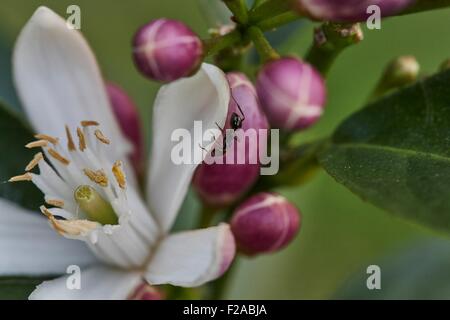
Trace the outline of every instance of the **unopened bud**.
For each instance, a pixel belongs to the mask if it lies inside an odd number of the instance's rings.
[[[145,25],[138,30],[134,37],[133,44],[133,54],[135,63],[139,71],[151,79],[166,82],[173,81],[193,74],[198,70],[203,58],[203,44],[196,34],[184,24],[176,20],[162,19],[157,19]]]
[[[286,246],[294,237],[297,233],[300,227],[300,214],[298,210],[282,196],[271,193],[260,193],[248,199],[236,209],[231,220],[231,228],[239,250],[243,253],[251,256],[257,254],[275,252]]]
[[[130,159],[137,174],[140,175],[143,170],[144,162],[143,164],[144,149],[142,131],[140,123],[138,110],[132,99],[128,95],[122,88],[115,84],[107,83],[106,87],[113,110],[117,120],[123,133],[133,145],[134,149],[130,157]]]
[[[300,130],[308,127],[315,123],[322,115],[326,99],[326,91],[325,84],[320,74],[309,64],[293,57],[287,57],[266,63],[258,74],[256,86],[261,105],[272,127],[292,131]]]
[[[440,71],[442,71],[449,70],[450,68],[450,59],[446,59],[445,61],[441,63],[440,67]]]
[[[110,203],[104,200],[100,194],[92,187],[87,185],[81,185],[76,189],[74,193],[74,197],[76,202],[79,206],[81,210],[85,213],[88,219],[92,221],[98,222],[103,225],[109,224],[110,225],[118,225],[118,218],[112,207]]]
[[[390,16],[400,12],[414,2],[416,0],[294,0],[294,6],[300,14],[306,15],[317,20],[339,22],[360,22],[365,21],[373,14],[373,10],[368,10],[370,6],[375,5],[379,7],[381,17]]]
[[[227,130],[232,129],[233,118],[239,117],[242,121],[242,127],[235,137],[231,136],[224,140],[219,142],[219,148],[223,148],[222,163],[215,163],[211,164],[203,163],[197,168],[193,181],[193,184],[197,192],[204,202],[212,206],[218,207],[227,205],[232,203],[244,194],[256,181],[260,173],[260,167],[258,154],[259,150],[259,140],[263,134],[267,140],[268,122],[259,105],[255,89],[251,82],[244,74],[235,72],[226,74],[231,88],[232,97],[230,100],[227,118],[223,134],[228,135]],[[243,149],[239,149],[236,144],[245,142],[245,163],[241,164],[238,161],[239,153]],[[227,163],[227,154],[232,148],[235,155],[233,163]],[[251,135],[249,129],[254,130],[255,135]],[[256,145],[256,148],[251,148],[250,143]],[[252,137],[256,138],[252,142],[249,141]],[[258,130],[260,129],[267,129],[263,132]],[[249,138],[244,138],[247,132]],[[250,151],[257,154],[250,155]],[[226,144],[231,140],[230,146]]]
[[[399,88],[413,83],[418,79],[420,70],[420,66],[415,57],[413,56],[401,56],[391,61],[385,69],[383,75],[379,81],[377,86],[372,95],[372,99],[380,96],[388,92],[393,89]]]
[[[164,297],[163,293],[159,291],[155,288],[144,282],[140,284],[139,284],[133,292],[129,295],[128,300],[162,300],[165,298]]]

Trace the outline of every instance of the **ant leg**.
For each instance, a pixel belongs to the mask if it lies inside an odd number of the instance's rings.
[[[215,122],[216,125],[220,130],[222,133],[224,130],[225,129],[221,128],[217,122]]]
[[[207,152],[207,151],[199,142],[199,146],[203,151]]]

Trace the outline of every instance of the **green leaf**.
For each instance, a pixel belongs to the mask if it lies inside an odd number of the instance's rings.
[[[7,180],[12,176],[24,173],[24,169],[27,164],[32,158],[36,150],[28,150],[23,146],[27,143],[34,140],[32,132],[28,125],[15,114],[5,106],[0,103],[0,152],[1,156],[0,161],[0,197],[13,201],[29,209],[36,210],[43,201],[43,197],[39,190],[30,182],[24,182],[8,183]]]
[[[0,300],[20,300],[27,299],[30,294],[36,287],[38,285],[44,281],[51,279],[55,277],[4,277],[0,279]]]
[[[363,299],[367,300],[378,299],[450,299],[450,254],[450,245],[449,241],[441,240],[436,240],[423,243],[415,243],[410,247],[396,254],[384,258],[379,261],[372,261],[371,264],[376,263],[380,268],[381,290],[368,290],[366,283],[368,277],[372,274],[367,274],[367,268],[368,264],[351,276],[337,291],[333,297],[337,299]]]
[[[419,82],[379,101],[354,114],[341,125],[334,134],[329,144],[319,156],[320,163],[331,176],[365,200],[393,213],[439,229],[450,230],[450,70]]]

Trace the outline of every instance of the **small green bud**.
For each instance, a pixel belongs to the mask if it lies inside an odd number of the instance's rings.
[[[371,98],[374,99],[379,97],[390,91],[413,83],[418,80],[420,70],[420,66],[415,57],[413,56],[400,56],[389,63],[386,68]]]

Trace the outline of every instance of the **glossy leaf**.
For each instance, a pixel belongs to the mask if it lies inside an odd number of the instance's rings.
[[[41,277],[37,278],[33,277],[5,277],[0,279],[0,300],[20,300],[27,299],[30,294],[36,287],[38,285],[44,281],[48,280],[55,277]]]
[[[448,253],[450,249],[450,242],[447,240],[434,240],[421,243],[413,243],[410,247],[405,250],[381,259],[379,261],[375,260],[380,269],[379,277],[381,288],[369,290],[367,286],[367,279],[375,274],[372,272],[367,273],[367,265],[353,274],[339,289],[335,294],[333,298],[350,300],[359,299],[369,300],[378,299],[388,300],[393,299],[450,299],[450,257]],[[369,283],[373,283],[374,279],[369,279]]]
[[[34,140],[32,132],[26,123],[4,105],[0,104],[0,152],[1,156],[0,165],[0,197],[13,201],[29,209],[36,210],[43,201],[43,196],[33,184],[29,182],[24,182],[8,183],[7,181],[10,177],[24,173],[24,168],[32,158],[36,150],[28,150],[23,146],[27,143]]]
[[[441,229],[450,230],[450,72],[444,72],[413,85],[368,106],[350,117],[337,129],[328,146],[320,155],[320,162],[329,174],[363,199],[395,214]]]

